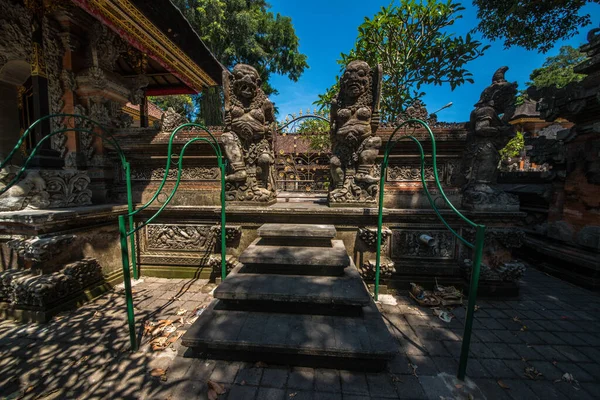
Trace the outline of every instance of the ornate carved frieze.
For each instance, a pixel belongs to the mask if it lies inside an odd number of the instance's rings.
[[[37,236],[24,239],[18,239],[7,242],[8,246],[14,250],[15,250],[19,257],[25,260],[39,263],[47,261],[65,251],[65,246],[72,244],[73,240],[77,236],[68,234],[66,235],[61,235],[41,237]]]
[[[211,225],[173,225],[151,224],[146,227],[146,250],[170,250],[203,251],[212,250],[216,242],[215,233]]]
[[[184,167],[182,170],[181,180],[186,181],[214,181],[220,179],[220,169],[217,167],[201,167]],[[130,173],[132,181],[159,181],[163,179],[165,171],[164,167],[153,168],[153,167],[134,166]],[[167,175],[167,180],[172,181],[177,179],[177,168],[172,166]],[[121,179],[125,181],[125,172],[121,169]]]
[[[90,205],[92,192],[88,187],[90,179],[86,171],[66,170],[28,170],[25,176],[5,193],[0,196],[0,211],[13,211],[28,208],[57,208]],[[0,186],[6,184],[12,180],[16,171],[10,172],[6,167],[2,174],[4,178],[0,177]]]
[[[421,167],[417,164],[397,164],[391,165],[387,168],[387,181],[394,182],[421,182]],[[435,180],[432,166],[425,166],[425,181],[433,181]],[[442,181],[444,177],[443,169],[443,165],[438,164],[438,175]]]
[[[48,80],[49,109],[52,114],[62,113],[64,106],[64,90],[61,81],[64,49],[58,35],[60,30],[56,22],[48,17],[44,17],[43,22],[44,55],[45,63],[45,68]],[[67,151],[67,137],[65,133],[59,133],[51,137],[51,147],[59,152],[61,157],[65,158]],[[50,123],[51,131],[55,131],[65,127],[63,121],[57,118],[51,118]]]
[[[391,257],[396,260],[408,258],[447,259],[453,259],[455,256],[455,251],[456,243],[454,235],[448,231],[441,231],[428,229],[416,230],[392,229]],[[433,240],[423,240],[424,235],[429,237]]]
[[[372,228],[360,227],[358,232],[358,236],[366,245],[370,250],[375,251],[377,246],[377,228]],[[382,227],[382,241],[381,245],[385,246],[389,237],[391,236],[392,232],[388,227]]]
[[[179,265],[210,265],[210,257],[214,256],[220,242],[220,226],[204,224],[150,224],[144,228],[141,244],[141,261],[148,264]],[[241,226],[226,226],[226,245],[231,245],[241,237]]]
[[[116,61],[121,54],[127,52],[128,47],[125,41],[123,40],[104,24],[100,22],[96,22],[90,31],[89,36],[89,42],[88,59],[89,65],[98,66],[106,70],[111,71],[114,69]]]

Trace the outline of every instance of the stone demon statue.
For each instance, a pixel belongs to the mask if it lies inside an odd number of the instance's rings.
[[[349,63],[340,81],[340,90],[331,107],[331,128],[332,156],[330,161],[331,177],[331,183],[328,199],[330,204],[357,203],[376,202],[377,187],[379,179],[375,176],[375,161],[382,143],[381,138],[375,135],[379,122],[379,104],[381,89],[382,70],[379,64],[373,70],[366,62],[358,60]]]
[[[519,202],[517,197],[507,193],[496,187],[498,168],[500,157],[499,151],[505,147],[510,139],[515,136],[514,128],[507,123],[513,115],[517,84],[508,82],[504,76],[509,67],[501,67],[494,73],[491,85],[484,89],[479,100],[475,105],[475,110],[471,113],[468,128],[467,142],[463,158],[463,173],[467,184],[463,188],[463,199],[462,204],[464,208],[475,210],[503,211],[518,210]]]
[[[274,109],[272,104],[261,89],[261,80],[256,69],[248,65],[238,64],[233,69],[232,73],[225,71],[223,75],[225,102],[225,133],[221,136],[226,156],[229,162],[229,173],[226,177],[226,197],[228,201],[243,201],[268,204],[276,200],[275,182],[273,166],[274,162],[274,156],[272,147],[274,115]]]

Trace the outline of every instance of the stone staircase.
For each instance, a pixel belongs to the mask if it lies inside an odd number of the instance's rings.
[[[265,224],[258,229],[259,237],[239,257],[240,264],[214,292],[215,300],[183,336],[182,343],[195,355],[210,357],[282,364],[319,366],[335,368],[379,370],[396,354],[396,345],[341,240],[334,240],[336,229],[330,225]]]

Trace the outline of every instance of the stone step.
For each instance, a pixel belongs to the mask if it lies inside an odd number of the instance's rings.
[[[188,355],[209,354],[221,358],[246,359],[250,361],[265,361],[273,363],[303,365],[322,364],[327,366],[340,365],[347,369],[363,368],[376,369],[383,368],[386,362],[394,357],[397,346],[373,302],[363,308],[359,317],[274,313],[221,310],[221,300],[216,299],[192,325],[182,338],[182,344],[190,348]]]
[[[332,225],[306,224],[283,224],[269,223],[267,224],[263,224],[258,230],[259,237],[266,238],[295,238],[299,239],[304,238],[313,238],[333,239],[336,235],[336,228]]]
[[[239,273],[245,268],[238,265],[217,288],[214,293],[214,297],[221,300],[291,302],[303,303],[306,308],[306,303],[334,305],[366,306],[370,301],[370,297],[358,272],[354,266],[346,267],[342,276],[313,276]]]
[[[342,240],[331,240],[331,247],[317,246],[299,246],[290,245],[284,246],[269,244],[260,244],[265,243],[264,239],[258,238],[239,256],[239,261],[244,264],[266,264],[282,266],[302,266],[321,267],[344,268],[350,265],[350,260]]]

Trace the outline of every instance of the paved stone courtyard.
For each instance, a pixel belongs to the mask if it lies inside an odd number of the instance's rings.
[[[521,296],[518,300],[503,301],[479,300],[467,374],[473,381],[463,387],[450,379],[456,374],[465,308],[454,308],[455,318],[449,323],[443,322],[429,309],[417,306],[406,296],[396,296],[397,305],[380,305],[391,330],[398,341],[398,354],[384,373],[367,373],[322,369],[302,368],[187,358],[181,356],[185,350],[178,340],[163,350],[152,351],[149,334],[142,337],[145,321],[173,320],[172,336],[188,328],[196,310],[209,304],[214,286],[205,280],[174,280],[146,278],[134,288],[137,323],[142,344],[139,352],[130,353],[123,289],[117,289],[77,310],[59,315],[47,324],[19,324],[4,320],[0,325],[0,397],[10,399],[209,399],[208,381],[216,382],[227,391],[218,398],[231,400],[244,399],[341,399],[348,400],[401,398],[424,399],[484,398],[491,399],[600,399],[600,296],[530,268],[522,285]],[[473,395],[464,395],[465,388]]]

